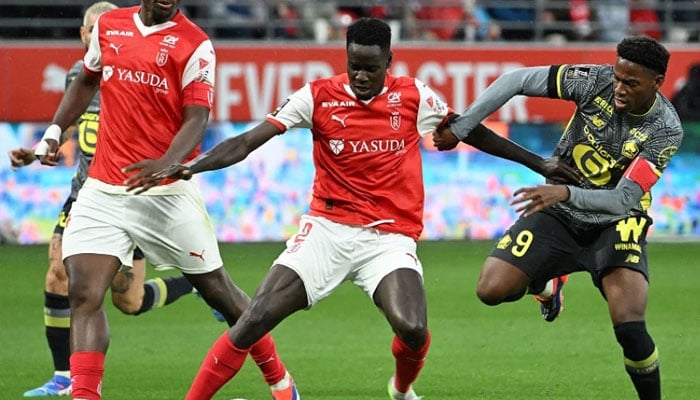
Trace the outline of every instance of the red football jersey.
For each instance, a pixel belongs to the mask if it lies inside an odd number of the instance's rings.
[[[182,109],[188,105],[199,105],[211,108],[215,75],[215,56],[212,44],[205,32],[179,12],[169,22],[146,27],[138,16],[139,6],[113,10],[101,15],[93,28],[93,39],[84,58],[84,68],[89,73],[101,73],[101,98],[102,106],[96,152],[88,176],[113,185],[121,185],[126,177],[120,170],[125,166],[144,159],[158,159],[166,152],[183,122]],[[198,147],[185,161],[194,157],[199,152]]]
[[[419,143],[422,137],[436,130],[451,110],[434,92],[423,83],[413,78],[387,75],[384,90],[369,101],[358,100],[350,89],[347,74],[342,74],[331,78],[315,80],[293,94],[274,112],[268,115],[267,120],[285,130],[292,127],[310,127],[313,137],[313,157],[316,168],[310,214],[327,218],[333,221],[352,225],[373,226],[382,231],[400,233],[418,240],[423,228],[424,191]]]

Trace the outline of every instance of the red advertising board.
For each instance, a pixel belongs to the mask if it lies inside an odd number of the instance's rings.
[[[251,45],[217,44],[217,70],[216,95],[213,119],[223,121],[241,121],[260,120],[307,80],[345,72],[345,54],[343,45],[330,46],[274,44],[260,44]],[[496,78],[505,72],[519,67],[568,63],[615,63],[615,45],[591,47],[584,46],[578,47],[513,46],[501,45],[490,46],[410,45],[394,45],[393,74],[414,76],[425,82],[442,95],[459,113]],[[65,74],[75,60],[82,56],[83,48],[78,45],[18,45],[0,44],[0,121],[30,121],[43,122],[51,119],[63,92]],[[492,119],[510,122],[562,121],[567,119],[574,107],[565,102],[517,96],[493,115]],[[700,53],[695,48],[670,48],[672,55],[666,82],[661,90],[668,96],[672,95],[685,78],[690,65],[700,62]]]

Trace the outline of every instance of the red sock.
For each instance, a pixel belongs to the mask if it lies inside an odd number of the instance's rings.
[[[263,337],[251,347],[250,352],[251,357],[259,367],[263,374],[263,376],[268,385],[273,385],[283,379],[286,373],[286,369],[277,352],[274,341],[269,333]]]
[[[250,349],[240,349],[234,346],[228,336],[228,332],[224,332],[213,345],[206,356],[186,396],[186,400],[208,400],[212,398],[214,394],[240,370]]]
[[[429,330],[426,337],[426,341],[422,348],[416,351],[412,349],[395,335],[392,345],[392,352],[396,360],[396,368],[394,384],[396,390],[402,393],[406,393],[410,389],[411,385],[417,378],[424,364],[426,355],[428,351],[431,339]]]
[[[101,399],[102,380],[104,371],[104,366],[105,354],[93,351],[86,351],[82,352],[75,352],[70,357],[70,369],[72,384],[72,398],[78,399],[97,400]]]

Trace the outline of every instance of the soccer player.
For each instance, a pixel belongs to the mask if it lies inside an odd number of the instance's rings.
[[[207,355],[186,396],[188,400],[209,399],[239,371],[252,345],[288,316],[299,310],[310,308],[333,292],[344,281],[349,280],[365,292],[384,316],[395,334],[391,347],[396,369],[387,386],[390,399],[419,399],[412,387],[424,364],[430,343],[422,266],[416,252],[416,242],[423,229],[424,192],[419,144],[422,138],[449,122],[451,110],[430,88],[415,78],[394,76],[387,72],[392,62],[390,27],[379,19],[361,18],[348,28],[346,40],[347,73],[310,82],[294,93],[261,123],[244,134],[224,141],[185,165],[175,165],[152,178],[132,183],[132,189],[146,189],[161,177],[189,179],[194,174],[235,164],[269,140],[293,127],[310,128],[313,135],[316,172],[309,214],[301,217],[298,232],[288,240],[286,250],[279,255],[238,322],[217,340]],[[568,173],[547,165],[546,161],[479,125],[470,143],[485,151],[523,163],[544,174]]]
[[[64,136],[69,137],[77,130],[80,152],[78,158],[78,167],[71,183],[71,192],[60,213],[49,246],[49,268],[46,275],[44,297],[44,315],[45,333],[53,361],[54,375],[43,385],[25,392],[23,397],[65,396],[70,395],[71,390],[69,365],[70,349],[70,308],[68,302],[68,280],[62,260],[61,251],[62,238],[68,214],[80,188],[86,179],[88,167],[94,154],[100,107],[99,93],[97,93],[84,113],[79,118],[76,125],[66,130]],[[155,308],[170,304],[182,296],[192,292],[193,287],[185,277],[156,278],[145,281],[146,262],[142,252],[137,248],[133,256],[133,268],[119,271],[111,283],[112,303],[125,314],[138,315]],[[91,33],[97,17],[104,12],[117,8],[110,2],[98,2],[88,7],[85,11],[80,32],[81,40],[86,46],[90,44]],[[10,151],[10,160],[13,168],[29,165],[36,159],[33,150],[21,148]],[[83,62],[79,59],[69,70],[66,80],[66,87],[82,69]]]
[[[650,190],[657,181],[681,143],[683,133],[679,119],[671,103],[659,91],[664,79],[670,54],[663,46],[651,38],[636,36],[623,39],[617,46],[617,58],[614,65],[559,65],[519,69],[500,77],[450,126],[437,140],[438,149],[448,149],[469,138],[471,129],[516,94],[575,101],[577,108],[553,153],[580,171],[586,178],[580,185],[545,184],[516,190],[513,203],[523,214],[500,239],[483,265],[477,288],[477,295],[485,304],[494,305],[519,299],[526,293],[550,296],[553,307],[543,307],[547,319],[549,311],[561,309],[563,276],[576,271],[588,271],[607,302],[615,336],[623,351],[625,368],[641,400],[656,400],[661,398],[658,351],[646,328],[645,315],[649,285],[646,244],[646,236],[652,221],[647,213],[651,200]]]
[[[191,182],[164,182],[145,196],[137,196],[127,192],[124,182],[131,175],[123,169],[134,164],[144,171],[157,171],[175,162],[187,161],[197,155],[210,113],[215,77],[215,52],[207,35],[180,12],[178,0],[148,0],[138,6],[112,10],[100,15],[93,27],[94,36],[85,55],[83,68],[70,84],[49,127],[34,152],[43,164],[54,165],[63,131],[83,113],[99,88],[101,92],[102,108],[100,112],[99,137],[87,177],[70,212],[63,237],[63,260],[69,279],[69,299],[71,315],[70,339],[71,343],[70,371],[74,399],[93,400],[100,399],[105,356],[109,343],[109,332],[103,302],[106,291],[122,266],[132,266],[132,251],[137,245],[154,265],[176,267],[186,276],[208,304],[222,312],[229,324],[233,325],[249,301],[248,296],[234,284],[223,266],[216,238],[197,187]],[[251,355],[262,371],[275,399],[284,400],[298,397],[293,381],[281,360],[270,336],[266,335],[254,344]]]

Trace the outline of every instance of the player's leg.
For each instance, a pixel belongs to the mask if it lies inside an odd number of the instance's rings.
[[[68,280],[62,260],[61,254],[62,234],[65,223],[65,204],[62,211],[50,242],[48,253],[49,267],[45,279],[44,304],[44,316],[45,334],[52,357],[54,368],[54,375],[43,385],[25,392],[23,397],[65,396],[70,395],[71,388],[70,381],[70,308],[68,298]]]
[[[109,343],[109,331],[106,317],[103,306],[105,294],[122,263],[117,257],[99,254],[78,254],[67,257],[64,261],[69,277],[69,296],[71,307],[72,320],[71,327],[71,342],[72,354],[70,360],[74,399],[98,400],[100,397],[102,378],[104,371],[104,359]]]
[[[248,305],[248,296],[235,286],[223,266],[217,241],[196,186],[182,182],[184,194],[161,199],[157,196],[131,196],[130,200],[136,208],[148,208],[150,213],[144,213],[132,233],[152,264],[178,266],[209,305],[222,312],[229,323],[235,323]],[[192,398],[208,398],[235,374],[249,351],[262,371],[267,383],[273,386],[273,397],[283,399],[276,392],[286,393],[291,391],[276,391],[277,385],[294,388],[271,338],[265,328],[262,333],[245,344],[235,343],[246,348],[235,348],[228,336],[224,335],[216,342],[209,354],[221,354],[220,363],[215,362],[212,356],[207,356],[190,391]],[[272,309],[264,309],[260,316],[268,316]],[[199,376],[208,377],[200,385]],[[258,331],[251,331],[250,337],[256,336]],[[243,325],[239,320],[235,326]],[[178,248],[173,251],[173,244]]]
[[[123,196],[116,196],[88,187],[86,182],[72,207],[69,221],[64,232],[62,250],[64,262],[69,279],[69,296],[71,311],[71,355],[70,359],[73,399],[100,400],[105,355],[109,344],[109,332],[106,315],[104,311],[104,298],[116,273],[122,265],[130,265],[132,261],[133,241],[127,232],[122,228],[125,213],[130,210],[123,205]]]
[[[492,255],[487,257],[481,269],[480,275],[477,284],[477,296],[485,305],[494,306],[506,302],[511,302],[519,300],[527,293],[530,280],[526,273],[511,263]]]
[[[594,251],[597,259],[605,258],[599,268],[614,267],[594,272],[594,280],[601,289],[607,301],[616,339],[622,348],[625,367],[641,400],[657,400],[661,398],[661,387],[658,350],[646,327],[645,315],[647,305],[649,285],[648,280],[648,267],[646,253],[646,235],[649,224],[647,219],[640,217],[631,217],[609,228],[602,234]]]
[[[430,343],[430,334],[427,323],[427,307],[422,275],[422,268],[416,253],[416,241],[404,235],[383,233],[372,229],[365,229],[354,242],[355,250],[351,257],[357,261],[353,282],[372,298],[375,304],[384,315],[395,335],[392,342],[391,351],[395,359],[395,370],[388,384],[389,396],[393,399],[419,399],[412,387],[424,365]]]
[[[153,309],[168,305],[185,295],[193,292],[193,287],[186,277],[182,276],[163,278],[158,277],[145,281],[146,269],[146,261],[142,251],[137,248],[134,252],[132,268],[124,268],[119,271],[111,284],[112,300],[115,306],[125,314],[138,315]]]
[[[430,344],[430,335],[427,325],[427,310],[425,294],[421,276],[417,271],[410,269],[397,269],[382,279],[374,294],[374,302],[384,314],[392,329],[395,334],[391,349],[395,359],[395,371],[389,383],[389,394],[392,399],[418,399],[412,387],[424,364]]]
[[[302,282],[296,273],[287,267],[275,265],[262,282],[255,295],[246,308],[242,308],[244,293],[231,282],[230,278],[223,268],[207,273],[187,276],[209,305],[221,311],[230,323],[233,316],[235,324],[214,343],[205,358],[186,396],[187,400],[209,399],[227,382],[237,374],[249,353],[261,370],[265,379],[271,387],[274,400],[291,400],[299,397],[292,379],[277,353],[274,342],[268,332],[290,314],[305,307],[307,303],[306,293]],[[230,301],[231,293],[237,293],[235,301]]]
[[[499,240],[484,263],[477,285],[477,296],[485,304],[492,306],[518,300],[526,294],[538,295],[552,301],[553,309],[540,307],[546,320],[551,321],[563,310],[561,284],[555,292],[548,283],[554,278],[578,269],[578,264],[573,257],[579,246],[573,239],[569,230],[555,218],[543,212],[539,212],[527,218],[519,218]]]
[[[648,295],[648,283],[644,276],[637,271],[625,268],[616,268],[603,277],[603,289],[607,299],[612,322],[616,338],[623,351],[625,368],[633,383],[640,400],[661,400],[661,390],[658,351],[654,342],[646,328],[645,313]]]

